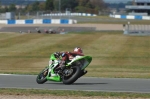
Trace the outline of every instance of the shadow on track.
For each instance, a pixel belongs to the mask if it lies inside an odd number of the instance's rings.
[[[71,85],[98,85],[105,84],[109,84],[107,83],[74,83]]]
[[[109,84],[107,83],[74,83],[72,84],[70,85],[96,85]],[[60,85],[64,85],[66,84],[60,83],[44,83],[47,84]]]

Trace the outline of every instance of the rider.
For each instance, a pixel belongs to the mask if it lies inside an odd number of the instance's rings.
[[[56,56],[61,55],[62,59],[60,63],[59,67],[56,68],[56,70],[60,69],[64,69],[65,66],[67,61],[72,60],[75,56],[79,55],[80,56],[84,56],[82,49],[79,47],[75,47],[73,51],[74,52],[57,52],[53,54]],[[83,69],[81,76],[82,76],[88,72],[84,70]]]

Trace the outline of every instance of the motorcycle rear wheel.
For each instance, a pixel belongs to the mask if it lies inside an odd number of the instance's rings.
[[[70,84],[74,83],[80,76],[81,74],[81,68],[79,66],[75,66],[70,68],[72,72],[73,69],[73,72],[69,75],[71,76],[63,76],[62,78],[63,84],[67,84],[65,85]]]

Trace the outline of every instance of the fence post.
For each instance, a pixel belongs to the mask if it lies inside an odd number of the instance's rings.
[[[123,30],[124,34],[128,34],[127,28],[127,24],[123,24]]]
[[[128,34],[130,31],[130,22],[128,22]]]

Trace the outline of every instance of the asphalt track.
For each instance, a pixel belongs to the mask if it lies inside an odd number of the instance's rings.
[[[42,84],[37,84],[36,81],[36,75],[14,75],[4,74],[0,74],[0,88],[11,88],[28,89],[39,89],[56,90],[74,90],[79,91],[77,90],[88,91],[94,91],[111,92],[126,92],[143,93],[150,93],[150,79],[138,79],[120,78],[104,78],[86,77],[82,77],[77,80],[74,84],[70,85],[65,85],[61,82],[59,82],[47,81],[46,83]]]
[[[64,24],[58,24],[60,25],[54,24],[47,24],[37,25],[39,24],[35,25],[25,25],[21,24],[23,25],[0,25],[0,32],[14,32],[19,33],[21,32],[28,33],[29,29],[31,32],[32,33],[37,33],[37,32],[36,28],[37,29],[41,31],[41,33],[45,33],[45,30],[51,30],[60,31],[64,30],[64,32],[75,32],[90,31],[121,31],[123,30],[123,26],[120,24],[68,24],[70,25]]]

